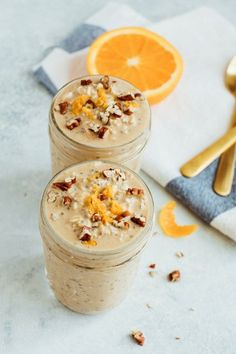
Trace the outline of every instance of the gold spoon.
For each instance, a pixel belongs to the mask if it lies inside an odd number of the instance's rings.
[[[226,196],[230,194],[232,187],[233,180],[234,176],[235,164],[235,145],[233,145],[222,154],[218,167],[214,183],[214,189],[216,193],[222,196]],[[226,70],[225,75],[225,84],[228,89],[232,95],[236,97],[236,55],[231,60]],[[236,125],[236,109],[235,107],[234,112],[232,119],[231,125],[234,126]]]
[[[180,169],[183,176],[189,177],[193,177],[197,175],[201,172],[212,162],[231,146],[236,143],[236,126],[231,128],[228,132],[193,158],[183,165]]]

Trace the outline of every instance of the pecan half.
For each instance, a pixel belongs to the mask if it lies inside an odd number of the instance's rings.
[[[68,196],[64,196],[63,199],[63,204],[67,206],[70,206],[72,202],[72,198]]]
[[[144,344],[145,339],[144,335],[141,331],[137,330],[139,331],[133,331],[131,334],[132,338],[135,340],[138,345],[143,346]]]
[[[123,95],[119,95],[117,98],[121,101],[133,101],[134,99],[133,95],[131,94],[127,94]]]
[[[141,227],[144,227],[146,223],[146,218],[144,216],[136,217],[135,216],[131,218],[131,221]]]
[[[100,126],[100,130],[99,128],[97,135],[98,133],[98,138],[103,139],[106,132],[107,132],[108,128],[104,126],[102,126],[101,128]]]
[[[100,81],[102,84],[104,88],[104,89],[108,89],[110,86],[110,80],[108,75],[104,75],[100,80]]]
[[[72,130],[80,125],[81,120],[80,118],[77,118],[69,120],[66,124],[66,127],[70,130]]]
[[[69,104],[68,103],[66,100],[65,102],[63,102],[59,104],[59,108],[60,114],[64,114],[63,115],[67,113]]]
[[[92,82],[93,81],[89,79],[85,80],[87,79],[82,79],[81,82],[81,86],[86,86],[91,84]]]
[[[169,273],[168,277],[169,281],[174,282],[179,281],[180,279],[180,272],[179,270],[175,270],[173,271],[170,273]]]
[[[135,188],[128,188],[128,191],[127,189],[126,194],[131,195],[138,196],[142,196],[144,195],[144,191],[143,189]]]
[[[52,186],[53,188],[57,188],[63,191],[67,191],[72,185],[76,183],[76,179],[74,176],[70,181],[54,182]]]

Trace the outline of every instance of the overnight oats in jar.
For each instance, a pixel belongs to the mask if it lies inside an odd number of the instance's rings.
[[[64,168],[76,163],[88,160],[102,159],[116,162],[124,164],[136,172],[140,170],[141,155],[149,137],[151,122],[149,105],[144,95],[131,84],[126,81],[113,77],[96,75],[85,77],[71,81],[59,90],[53,100],[50,111],[49,124],[49,131],[51,151],[52,169],[53,175]]]
[[[149,189],[138,175],[126,167],[110,162],[96,160],[77,164],[63,170],[52,179],[46,188],[41,201],[40,230],[43,244],[47,276],[51,287],[57,299],[67,307],[77,312],[91,314],[115,307],[124,299],[134,279],[141,252],[151,235],[153,220],[153,201]]]

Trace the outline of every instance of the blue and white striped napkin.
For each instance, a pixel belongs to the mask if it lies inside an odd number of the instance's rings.
[[[79,26],[65,39],[51,50],[41,63],[34,68],[34,76],[53,94],[64,84],[74,78],[86,74],[85,59],[87,48],[96,37],[105,31],[124,26],[144,26],[164,36],[178,48],[184,59],[185,65],[183,78],[173,94],[159,104],[152,107],[153,124],[151,138],[146,150],[142,169],[151,176],[198,215],[206,222],[230,237],[236,241],[236,176],[231,195],[227,197],[221,197],[212,192],[212,184],[217,164],[217,160],[213,163],[197,177],[190,179],[182,177],[179,172],[180,166],[220,136],[227,130],[234,105],[234,100],[224,87],[223,76],[226,64],[235,53],[236,43],[236,29],[216,12],[208,8],[200,8],[186,14],[157,23],[151,23],[125,4],[109,3],[107,6]]]

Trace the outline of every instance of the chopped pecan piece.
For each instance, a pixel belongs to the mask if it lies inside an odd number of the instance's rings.
[[[144,344],[145,339],[144,335],[141,331],[137,330],[139,331],[133,331],[131,335],[134,340],[135,340],[138,345],[143,346]]]
[[[153,263],[149,265],[149,268],[154,269],[156,268],[156,264],[154,263]]]
[[[144,191],[143,189],[135,188],[128,188],[127,192],[125,192],[129,195],[139,196],[143,196],[144,195]]]
[[[91,221],[93,222],[97,222],[102,220],[102,219],[99,213],[94,213],[91,217]]]
[[[58,193],[55,193],[55,192],[51,190],[52,191],[49,191],[47,195],[47,199],[48,203],[54,203],[56,200],[58,196]]]
[[[105,195],[101,193],[100,195],[99,193],[98,199],[100,199],[102,201],[107,199],[109,198]]]
[[[126,176],[125,172],[120,169],[117,168],[116,170],[115,168],[115,172],[117,181],[120,180],[124,181],[125,179],[126,181]]]
[[[140,227],[144,227],[146,223],[146,218],[144,216],[136,217],[135,216],[131,218],[131,221],[136,224],[140,226]]]
[[[84,241],[90,241],[92,236],[90,232],[91,228],[87,226],[82,226],[80,232],[78,236],[79,238],[79,240]]]
[[[122,116],[122,115],[114,112],[112,113],[110,113],[110,117],[113,118],[121,118]]]
[[[104,75],[100,80],[100,81],[102,84],[104,88],[104,89],[108,89],[110,86],[110,80],[108,75]]]
[[[90,85],[92,82],[93,81],[89,79],[85,80],[87,79],[82,79],[81,81],[81,85],[84,86]]]
[[[63,191],[67,191],[72,185],[76,183],[76,178],[74,177],[70,179],[71,180],[60,182],[54,182],[52,186],[54,187],[52,188],[57,188]]]
[[[68,103],[67,101],[60,103],[59,106],[60,114],[64,114],[63,115],[67,113],[69,104]]]
[[[133,114],[133,113],[130,109],[127,109],[123,110],[123,112],[124,114],[129,116]]]
[[[88,105],[92,108],[94,108],[92,109],[96,108],[96,105],[92,99],[88,99],[86,103],[86,106],[88,106]]]
[[[120,169],[117,168],[117,169],[110,168],[110,169],[105,170],[102,172],[104,177],[107,178],[116,178],[117,182],[120,178],[123,182],[126,178],[126,176],[125,172]]]
[[[63,204],[67,206],[70,206],[72,202],[72,198],[68,196],[64,196],[63,199]]]
[[[115,170],[111,168],[110,169],[104,170],[102,173],[105,178],[112,178],[113,177],[115,172],[114,173]]]
[[[122,219],[127,217],[131,215],[129,211],[125,211],[120,214],[116,216],[115,220],[117,221],[121,221]]]
[[[94,123],[90,123],[89,126],[89,130],[95,133],[98,133],[101,127],[100,125]]]
[[[129,229],[130,224],[129,223],[125,221],[124,223],[124,227],[125,229]]]
[[[109,124],[110,118],[110,113],[108,112],[100,112],[99,114],[99,118],[102,122],[102,123],[106,125]]]
[[[99,138],[102,139],[103,139],[106,132],[107,132],[108,128],[104,126],[103,126],[98,130],[98,134],[97,132]]]
[[[175,270],[173,271],[170,273],[169,273],[168,277],[169,281],[174,282],[178,281],[179,279],[180,281],[180,272],[179,270]]]
[[[72,130],[80,125],[81,120],[80,118],[77,118],[69,120],[66,124],[66,127],[70,130]]]
[[[81,241],[90,241],[91,239],[91,235],[87,233],[83,234],[83,236],[81,237],[80,238]]]
[[[134,100],[134,96],[131,94],[124,94],[126,95],[122,95],[118,96],[118,99],[121,101],[133,101]]]
[[[121,220],[117,220],[115,217],[115,220],[113,222],[113,226],[123,229],[128,229],[130,225],[127,221],[123,221],[121,218]]]

